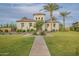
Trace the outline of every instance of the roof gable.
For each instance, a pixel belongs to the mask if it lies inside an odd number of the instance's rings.
[[[21,18],[22,19],[15,21],[18,22],[36,22],[34,20],[26,18],[27,17],[25,17]]]
[[[46,15],[43,13],[34,13],[36,14],[32,14],[35,15]]]

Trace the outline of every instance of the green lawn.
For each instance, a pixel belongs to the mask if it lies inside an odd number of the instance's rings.
[[[79,32],[54,32],[56,33],[51,33],[49,34],[53,36],[45,36],[45,40],[47,44],[49,50],[51,54],[51,55],[60,56],[72,56],[79,55]]]
[[[30,49],[31,49],[34,38],[35,37],[29,37],[21,35],[0,35],[0,55],[5,56],[24,56],[29,55]]]

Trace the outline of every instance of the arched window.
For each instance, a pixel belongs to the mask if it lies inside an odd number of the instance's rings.
[[[49,27],[49,24],[47,24],[47,27]]]
[[[21,23],[21,28],[25,27],[24,26],[24,23]]]
[[[9,32],[6,28],[5,32]]]
[[[1,29],[0,32],[3,32]]]
[[[30,28],[32,25],[32,23],[29,23]]]
[[[40,16],[39,19],[40,21]]]
[[[37,16],[36,19],[37,21]]]
[[[43,20],[43,17],[41,17],[41,20]]]
[[[53,27],[57,26],[55,25],[57,24],[53,24]]]

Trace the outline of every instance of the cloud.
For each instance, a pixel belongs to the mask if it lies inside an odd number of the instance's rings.
[[[41,10],[45,4],[39,3],[29,3],[31,4],[27,3],[1,3],[0,6],[0,23],[1,23],[5,22],[3,23],[10,22],[14,21],[12,22],[16,21],[16,20],[21,18],[25,16],[25,17],[33,19],[33,13],[36,13],[40,11],[38,10]],[[59,14],[60,12],[65,11],[70,11],[71,12],[70,16],[72,17],[66,19],[69,20],[65,22],[68,24],[69,23],[70,24],[78,20],[79,16],[79,4],[75,3],[77,4],[72,3],[74,4],[65,3],[63,4],[59,4],[60,7],[63,7],[58,9],[60,10],[54,11],[53,15],[57,17],[57,21],[60,21],[61,23],[62,19],[62,18]],[[45,19],[46,18],[47,21],[49,18],[49,13],[47,12],[41,11],[44,12],[46,15]]]

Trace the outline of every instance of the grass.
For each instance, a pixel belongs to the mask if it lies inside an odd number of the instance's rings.
[[[0,55],[3,56],[28,56],[31,48],[32,46],[33,41],[34,37],[30,37],[19,35],[0,35]]]
[[[52,56],[54,55],[55,56],[72,56],[79,55],[79,32],[58,32],[54,33],[51,33],[49,34],[53,36],[45,36],[45,40],[47,44],[49,50]]]

